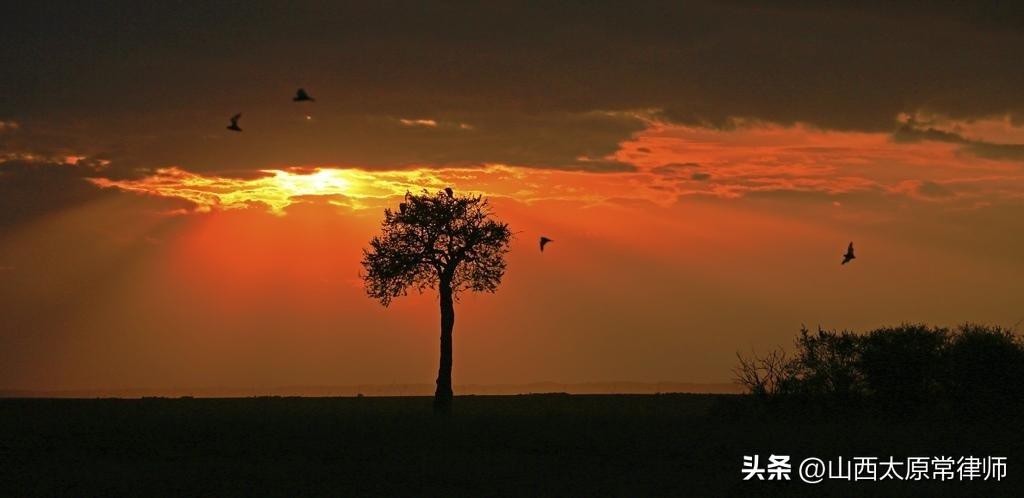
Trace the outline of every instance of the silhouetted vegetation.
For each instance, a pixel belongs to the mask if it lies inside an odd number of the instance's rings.
[[[740,356],[735,378],[753,395],[764,400],[796,399],[843,407],[865,404],[894,409],[907,409],[944,403],[964,407],[980,407],[1020,403],[1024,397],[1024,342],[1010,330],[1001,327],[967,324],[951,329],[920,324],[904,324],[899,326],[876,329],[864,334],[820,329],[815,334],[803,327],[795,342],[795,351],[790,355],[780,348],[763,356]]]
[[[1010,429],[1015,420],[926,414],[913,419],[885,420],[854,409],[820,418],[806,412],[773,414],[727,409],[738,395],[603,395],[459,396],[458,409],[449,417],[433,417],[429,397],[370,397],[332,398],[270,397],[225,399],[0,399],[0,496],[414,496],[421,497],[490,496],[700,496],[704,497],[791,496],[1011,496],[1024,485],[1024,473],[1012,471],[1024,454],[1024,432]],[[1007,456],[1012,467],[1005,481],[827,481],[815,486],[793,481],[743,481],[740,470],[744,455],[770,453],[804,457],[937,455],[951,453]]]
[[[438,289],[441,319],[440,361],[435,394],[435,411],[449,413],[453,399],[452,382],[452,337],[455,317],[454,302],[462,290],[495,292],[507,267],[504,258],[508,251],[512,234],[507,224],[495,220],[487,200],[480,196],[457,196],[450,187],[433,195],[425,191],[418,195],[407,193],[397,212],[386,208],[381,234],[370,241],[371,248],[363,252],[362,266],[366,272],[363,277],[367,294],[388,307],[392,299],[406,294],[411,287],[421,292],[426,289]]]

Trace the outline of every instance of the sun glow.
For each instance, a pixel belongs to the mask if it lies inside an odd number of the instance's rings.
[[[351,199],[371,194],[372,189],[362,188],[363,181],[358,174],[350,170],[332,169],[318,169],[311,172],[276,170],[261,170],[262,176],[252,179],[201,175],[173,167],[158,169],[152,176],[131,180],[113,180],[102,178],[95,178],[90,181],[102,187],[115,187],[124,190],[166,197],[182,198],[195,203],[198,211],[244,208],[254,204],[264,204],[273,212],[279,214],[297,198],[309,196],[322,196],[330,198],[329,202],[338,202],[342,199]]]
[[[332,205],[360,209],[378,205],[382,200],[402,195],[406,192],[424,189],[439,189],[451,185],[437,170],[421,170],[374,172],[355,169],[327,168],[297,168],[260,170],[261,176],[254,178],[240,178],[192,173],[176,167],[157,169],[154,174],[139,179],[113,180],[105,178],[90,178],[91,182],[101,187],[111,187],[144,194],[183,199],[194,203],[197,211],[203,212],[215,209],[238,209],[264,204],[272,213],[283,214],[286,207],[315,197]]]
[[[346,178],[344,170],[328,169],[323,169],[307,175],[301,175],[279,170],[264,171],[274,174],[272,178],[282,190],[289,193],[293,196],[304,195],[320,195],[343,194],[351,188],[352,182]]]
[[[461,193],[513,199],[526,204],[541,202],[576,202],[590,206],[606,203],[625,205],[648,203],[668,207],[686,198],[738,198],[751,195],[819,194],[818,200],[831,208],[850,207],[831,196],[865,194],[899,195],[918,200],[973,206],[997,198],[1018,199],[1024,180],[1017,162],[965,154],[961,143],[927,141],[897,142],[887,133],[821,131],[805,126],[758,125],[727,131],[672,125],[658,125],[635,135],[608,158],[635,167],[634,171],[602,172],[534,168],[502,164],[459,165],[392,170],[304,166],[259,170],[255,176],[237,177],[192,172],[176,167],[162,168],[144,177],[130,179],[90,178],[95,185],[139,193],[189,201],[195,205],[190,211],[230,210],[251,207],[283,216],[289,206],[299,203],[320,203],[355,210],[392,206],[404,193],[452,187]]]

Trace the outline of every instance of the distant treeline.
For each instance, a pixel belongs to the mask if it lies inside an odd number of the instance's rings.
[[[815,333],[802,328],[791,354],[781,348],[762,356],[738,354],[739,364],[735,371],[738,381],[755,397],[769,401],[792,399],[844,406],[871,405],[893,408],[912,407],[944,403],[971,408],[1022,402],[1024,398],[1024,343],[1012,330],[996,326],[965,324],[953,329],[917,324],[904,324],[900,326],[881,328],[863,334],[820,329]]]

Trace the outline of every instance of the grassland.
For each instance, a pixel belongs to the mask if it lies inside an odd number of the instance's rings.
[[[170,399],[0,399],[0,496],[200,495],[205,496],[505,496],[935,496],[1015,496],[1024,488],[1024,431],[1010,414],[972,413],[929,413],[898,417],[850,411],[842,413],[757,407],[732,395],[595,395],[467,396],[456,399],[456,412],[449,418],[433,416],[426,397]],[[805,457],[992,455],[1009,457],[1008,476],[1003,482],[865,482],[810,485],[799,482],[741,481],[742,455],[771,453]]]

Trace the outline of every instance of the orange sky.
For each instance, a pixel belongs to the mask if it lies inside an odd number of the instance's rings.
[[[457,309],[456,380],[462,383],[576,382],[622,380],[728,381],[735,351],[787,343],[802,323],[861,329],[906,320],[946,323],[975,320],[1012,324],[1019,318],[1021,236],[988,227],[1000,204],[1020,202],[1018,165],[963,156],[954,144],[897,144],[883,134],[822,132],[805,127],[756,126],[719,132],[654,124],[620,146],[614,157],[638,166],[632,173],[557,172],[507,166],[398,171],[297,169],[244,180],[195,175],[171,168],[134,181],[93,180],[99,185],[129,193],[49,215],[9,236],[2,253],[9,300],[19,303],[20,345],[46,347],[46,352],[4,371],[9,384],[22,388],[249,387],[430,381],[436,352],[436,308],[433,295],[405,297],[386,310],[364,296],[358,275],[360,250],[377,229],[383,206],[394,205],[405,189],[454,187],[460,192],[483,192],[518,233],[505,282],[496,295],[465,295]],[[858,242],[858,261],[844,268],[837,264],[849,238]],[[556,239],[543,256],[535,248],[540,233]],[[189,199],[193,203],[164,205],[162,197]],[[74,296],[71,307],[49,308]]]
[[[455,384],[628,381],[724,382],[731,378],[735,352],[789,345],[802,324],[861,330],[910,320],[949,325],[969,320],[1012,326],[1024,317],[1024,106],[1018,60],[1024,35],[995,16],[967,17],[953,8],[927,13],[853,6],[753,6],[699,2],[623,12],[616,5],[596,5],[585,14],[563,7],[452,11],[422,6],[383,15],[375,7],[309,6],[282,14],[278,5],[237,14],[212,6],[183,11],[124,10],[132,31],[97,6],[23,13],[37,32],[64,33],[53,41],[19,33],[2,50],[12,69],[0,92],[15,97],[0,103],[0,389],[245,388],[432,382],[436,372],[438,323],[436,295],[409,295],[386,309],[365,296],[358,273],[361,251],[405,192],[445,188],[485,195],[517,234],[504,281],[495,295],[464,295],[455,310]],[[841,256],[851,239],[858,248],[855,262],[840,267]],[[303,85],[318,99],[298,105],[289,99]],[[227,131],[227,117],[241,111],[243,133]],[[555,240],[542,255],[535,246],[541,234]]]

